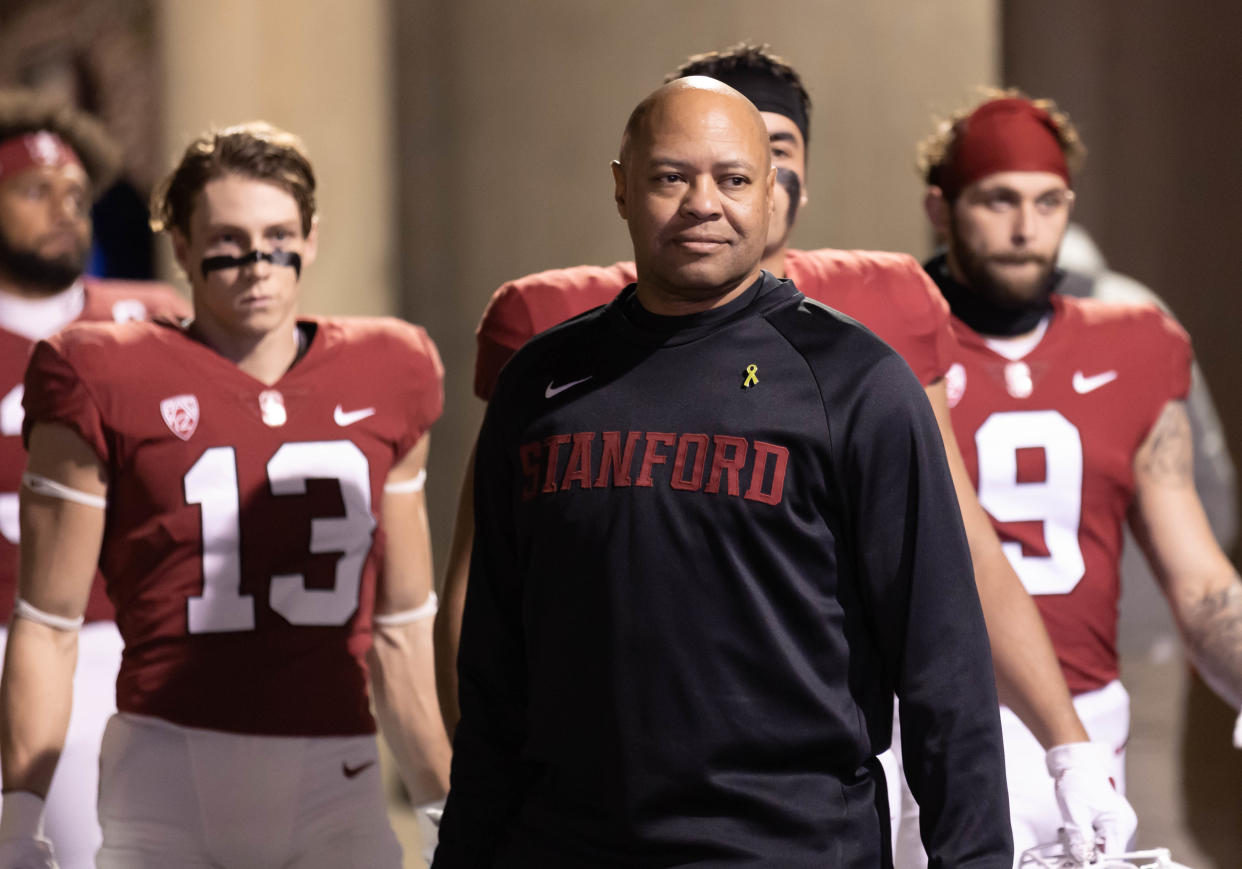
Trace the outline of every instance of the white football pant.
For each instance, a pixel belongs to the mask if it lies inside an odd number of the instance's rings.
[[[107,720],[115,711],[115,688],[124,643],[113,622],[88,622],[80,629],[77,665],[74,676],[72,708],[65,744],[47,798],[45,816],[45,833],[52,842],[60,869],[95,869],[94,858],[102,840],[96,813],[100,746]],[[2,666],[7,639],[7,629],[0,626],[0,662]]]
[[[402,851],[389,823],[381,781],[375,736],[327,737],[253,736],[182,727],[159,719],[120,713],[109,721],[102,745],[99,806],[104,842],[98,857],[98,869],[166,869],[170,867],[227,867],[231,869],[341,869],[345,867],[401,869]]]
[[[1000,710],[1015,853],[1015,867],[1023,852],[1033,847],[1058,841],[1058,831],[1063,822],[1056,800],[1052,779],[1047,770],[1044,749],[1030,731],[1008,707],[1001,705]],[[1125,794],[1124,764],[1126,743],[1129,735],[1130,707],[1129,695],[1119,681],[1114,680],[1103,688],[1075,696],[1072,702],[1092,741],[1109,745],[1113,765],[1111,776],[1119,793]],[[893,748],[879,756],[888,784],[895,869],[925,869],[927,862],[920,837],[918,807],[906,783],[901,765],[899,721],[894,714]]]

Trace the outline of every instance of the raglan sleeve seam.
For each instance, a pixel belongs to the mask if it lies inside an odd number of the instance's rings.
[[[54,418],[49,418],[47,413],[39,414],[26,414],[23,423],[23,447],[29,450],[29,436],[35,425],[42,423],[62,425],[74,431],[92,450],[103,464],[107,465],[112,457],[106,449],[106,441],[108,428],[103,407],[95,391],[87,380],[81,376],[79,368],[71,359],[69,354],[62,351],[45,338],[36,345],[35,351],[54,354],[55,358],[71,372],[75,382],[89,401],[99,424],[100,442],[84,431],[79,418],[66,419],[63,413],[57,413]],[[27,377],[34,367],[28,366]],[[105,448],[105,452],[100,452],[101,445]]]

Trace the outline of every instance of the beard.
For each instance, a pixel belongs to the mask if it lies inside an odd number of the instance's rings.
[[[1041,309],[1047,306],[1052,287],[1055,261],[1042,255],[1031,253],[1003,254],[979,256],[962,244],[957,233],[952,232],[949,239],[949,248],[967,286],[980,296],[998,307],[1012,310]],[[1033,277],[1019,279],[1003,273],[1001,266],[1032,264],[1038,267]]]
[[[11,241],[2,228],[0,228],[0,268],[17,283],[30,288],[41,294],[51,295],[65,289],[76,281],[84,272],[89,252],[89,244],[83,244],[76,249],[54,257],[44,257],[33,251],[19,249]]]

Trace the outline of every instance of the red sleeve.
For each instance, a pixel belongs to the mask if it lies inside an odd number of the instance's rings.
[[[1189,336],[1173,318],[1150,303],[1120,303],[1102,302],[1098,304],[1113,310],[1123,307],[1129,308],[1117,322],[1124,331],[1118,339],[1130,347],[1139,348],[1140,352],[1132,354],[1135,361],[1135,381],[1140,384],[1131,399],[1141,411],[1145,436],[1151,432],[1168,402],[1187,399],[1190,391],[1193,353]],[[1085,298],[1082,303],[1093,301]]]
[[[444,392],[443,388],[444,370],[436,345],[422,327],[412,325],[410,338],[411,350],[409,381],[413,392],[408,403],[409,416],[408,440],[399,445],[398,457],[404,456],[442,415],[444,403]]]
[[[887,277],[893,282],[892,300],[901,316],[898,335],[880,335],[899,352],[924,386],[928,385],[944,377],[955,355],[956,340],[950,325],[950,308],[943,295],[917,260],[907,255],[894,255]]]
[[[917,261],[907,254],[884,252],[823,249],[812,251],[788,251],[785,271],[802,293],[856,319],[896,350],[925,386],[944,376],[952,362],[956,343],[949,324],[950,312],[944,297]]]
[[[493,294],[477,330],[478,348],[475,371],[475,394],[485,401],[490,400],[500,371],[514,352],[533,336],[569,319],[610,301],[627,285],[635,280],[634,263],[620,262],[608,267],[580,266],[537,273],[504,284]]]
[[[119,323],[136,320],[151,320],[156,319],[179,320],[192,316],[192,307],[185,297],[169,285],[156,282],[86,278],[87,298],[81,319],[87,321],[109,321]]]
[[[1193,352],[1189,336],[1181,326],[1169,315],[1159,311],[1158,316],[1159,329],[1170,348],[1168,353],[1169,367],[1169,394],[1172,399],[1187,400],[1191,387]]]
[[[55,423],[64,425],[76,432],[96,453],[102,462],[108,463],[110,453],[102,415],[97,402],[67,357],[71,355],[72,346],[66,339],[66,332],[36,344],[26,372],[23,401],[25,416],[22,429],[23,443],[29,449],[29,433],[35,425],[41,423]]]
[[[494,293],[485,310],[476,332],[477,348],[474,385],[475,395],[488,402],[494,390],[499,373],[508,360],[534,333],[530,316],[523,299],[518,282],[510,282],[503,285]]]
[[[149,319],[155,319],[160,318],[165,319],[182,320],[193,316],[193,309],[189,302],[179,293],[172,288],[164,285],[158,285],[152,294],[149,306]]]

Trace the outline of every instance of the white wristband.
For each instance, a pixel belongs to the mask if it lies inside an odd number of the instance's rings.
[[[84,617],[68,618],[48,613],[35,607],[19,597],[15,601],[15,615],[22,618],[62,631],[78,631],[84,623]]]
[[[429,594],[428,599],[423,604],[408,610],[394,613],[378,614],[373,615],[373,623],[378,626],[386,627],[399,626],[415,622],[435,615],[438,610],[438,599],[434,591]]]
[[[45,800],[33,792],[21,790],[4,792],[0,812],[0,841],[11,839],[25,839],[38,838],[43,835],[43,828]]]

